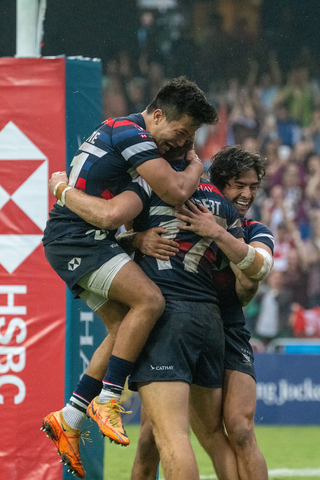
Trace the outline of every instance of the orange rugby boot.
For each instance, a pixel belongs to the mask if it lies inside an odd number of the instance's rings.
[[[121,417],[121,413],[133,413],[130,411],[126,412],[116,399],[112,399],[105,403],[100,403],[97,396],[89,405],[87,409],[87,413],[98,425],[103,435],[108,437],[112,443],[112,441],[123,446],[129,445],[130,441],[123,427]]]
[[[65,421],[63,417],[62,410],[48,414],[43,420],[41,430],[46,432],[47,437],[52,439],[57,448],[58,453],[61,457],[60,462],[69,467],[68,473],[69,472],[80,478],[85,478],[86,473],[83,467],[80,456],[80,437],[84,444],[84,439],[91,440],[85,437],[89,436],[89,432],[83,433],[70,427]]]

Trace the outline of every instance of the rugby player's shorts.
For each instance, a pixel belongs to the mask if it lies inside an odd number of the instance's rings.
[[[250,339],[251,337],[249,332],[242,323],[231,326],[229,325],[224,327],[225,341],[225,363],[224,367],[225,369],[238,371],[252,376],[256,381],[256,377],[254,365],[254,356],[252,347],[250,343]]]
[[[166,306],[164,312],[151,332],[129,378],[129,388],[137,391],[137,385],[141,382],[159,382],[182,381],[189,384],[193,383],[203,387],[212,388],[220,388],[222,384],[224,367],[224,340],[223,327],[218,306],[210,303],[171,300],[166,297]]]
[[[114,240],[109,238],[104,231],[96,230],[91,230],[86,234],[78,234],[68,235],[56,239],[44,246],[45,255],[51,266],[56,272],[65,282],[75,298],[81,297],[94,311],[101,307],[108,299],[108,291],[112,281],[123,265],[132,260]],[[86,292],[90,292],[89,296]]]

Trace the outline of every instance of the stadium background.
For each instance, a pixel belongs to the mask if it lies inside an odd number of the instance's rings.
[[[251,215],[269,225],[276,237],[276,275],[262,286],[256,301],[246,309],[248,324],[254,339],[258,374],[258,402],[257,417],[262,424],[307,425],[319,423],[320,382],[319,376],[320,288],[319,222],[320,132],[319,120],[320,98],[320,76],[317,56],[320,40],[319,21],[316,12],[316,2],[276,1],[200,1],[135,2],[122,0],[115,9],[112,1],[78,2],[59,1],[47,5],[41,54],[47,56],[67,55],[65,67],[71,86],[83,93],[75,103],[68,92],[68,84],[60,85],[66,100],[66,112],[62,108],[60,122],[65,115],[68,119],[68,134],[58,130],[51,139],[60,149],[57,163],[47,151],[38,161],[49,159],[49,172],[63,169],[65,159],[69,163],[80,137],[88,135],[101,118],[141,110],[166,78],[183,74],[196,81],[220,111],[220,124],[214,129],[202,128],[197,137],[197,150],[207,169],[212,154],[226,143],[239,143],[245,148],[257,148],[269,158],[270,170]],[[81,341],[71,343],[74,314],[86,329],[93,323],[96,337],[100,336],[98,322],[87,312],[72,301],[59,282],[54,299],[60,299],[57,330],[61,336],[68,318],[66,341],[67,355],[55,363],[53,395],[49,381],[46,394],[52,404],[61,398],[65,381],[65,397],[85,365],[83,349],[77,348]],[[14,57],[16,50],[16,10],[14,2],[1,2],[1,32],[0,57]],[[43,262],[39,246],[16,274],[21,284],[24,275],[32,275],[32,265]],[[262,315],[270,306],[275,307],[277,321],[275,326],[260,328]],[[90,94],[96,102],[93,112],[86,116],[89,107],[85,103],[80,118],[78,108],[93,83],[98,87]],[[1,269],[1,285],[13,284],[13,273],[8,283],[8,270]],[[72,55],[98,59],[102,62],[68,60]],[[90,65],[87,82],[79,86],[77,78],[86,76],[84,65]],[[32,101],[30,107],[30,120],[37,109]],[[131,396],[128,401],[138,411],[135,398]],[[51,345],[44,342],[41,347],[49,352]],[[9,291],[0,291],[5,300],[9,298]],[[44,367],[43,378],[39,375],[43,385],[47,381]],[[50,313],[46,313],[45,321],[52,321]],[[65,379],[61,371],[64,362],[66,369]],[[51,311],[46,303],[42,308]],[[56,463],[56,456],[49,459]],[[79,360],[72,365],[75,356]]]

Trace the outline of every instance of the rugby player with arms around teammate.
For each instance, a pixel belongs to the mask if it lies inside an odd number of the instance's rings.
[[[212,460],[219,479],[221,468],[221,458],[224,458],[224,443],[220,440],[225,435],[224,424],[228,434],[228,440],[236,456],[238,476],[242,480],[254,480],[258,478],[264,480],[268,478],[266,463],[257,443],[254,431],[254,416],[256,404],[256,390],[253,352],[249,341],[250,335],[246,328],[242,305],[246,305],[256,293],[260,279],[266,276],[272,264],[270,256],[266,266],[261,265],[264,272],[260,272],[255,280],[248,275],[248,268],[242,271],[233,264],[221,270],[212,270],[212,281],[219,294],[221,316],[224,324],[225,344],[225,367],[223,389],[223,423],[219,423],[220,432],[214,431],[208,427],[205,415],[196,416],[191,409],[191,424],[202,445]],[[266,255],[272,255],[274,244],[273,234],[265,225],[244,217],[253,203],[258,189],[266,171],[266,160],[259,154],[244,151],[236,146],[224,148],[213,157],[209,173],[210,179],[219,189],[236,207],[241,218],[245,242],[255,249],[263,249]],[[154,480],[159,459],[150,424],[142,411],[142,422],[138,448],[130,480]],[[178,244],[165,244],[163,239],[154,230],[136,234],[134,238],[134,247],[144,252],[164,259],[176,254],[178,250]],[[212,234],[216,238],[216,234],[220,227],[216,225],[206,209],[200,206],[200,210],[190,205],[192,212],[185,210],[182,218],[191,223],[189,229],[205,235]]]
[[[172,147],[183,146],[202,124],[215,124],[218,118],[214,107],[209,104],[201,90],[193,82],[181,77],[172,80],[161,88],[154,99],[143,112],[126,117],[106,120],[80,147],[71,164],[68,178],[62,173],[58,174],[52,192],[58,199],[51,212],[44,234],[43,243],[46,257],[50,264],[71,290],[75,298],[80,297],[100,316],[115,339],[115,329],[112,319],[120,310],[124,317],[117,334],[106,374],[102,349],[98,349],[95,355],[95,365],[101,368],[92,375],[90,367],[80,381],[68,403],[61,411],[53,412],[44,418],[42,428],[54,442],[63,460],[77,476],[84,478],[85,474],[79,454],[80,427],[88,409],[104,435],[123,445],[129,445],[129,440],[122,425],[120,399],[124,384],[152,328],[164,310],[165,302],[160,290],[142,271],[120,247],[115,238],[116,229],[128,218],[132,219],[131,202],[126,203],[124,210],[120,203],[112,210],[112,198],[120,194],[132,179],[139,175],[146,180],[163,200],[172,205],[185,201],[197,187],[203,167],[193,149],[188,154],[188,165],[184,171],[175,172],[162,157]],[[90,401],[97,396],[98,400],[93,409]],[[119,219],[119,211],[126,213],[126,218]],[[73,200],[78,208],[71,210]],[[97,208],[92,209],[92,203],[97,204]]]

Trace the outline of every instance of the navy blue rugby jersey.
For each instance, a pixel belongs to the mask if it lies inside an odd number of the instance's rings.
[[[232,314],[227,315],[228,310],[232,311],[233,306],[240,303],[236,293],[235,286],[236,278],[230,266],[227,266],[219,271],[215,270],[212,270],[212,281],[215,288],[218,292],[220,301],[220,306],[223,320],[225,324],[233,324],[236,320]],[[274,247],[274,237],[271,231],[268,227],[257,221],[244,217],[241,221],[241,226],[243,231],[244,239],[247,244],[257,241],[262,243],[269,247],[273,253]],[[244,318],[242,315],[241,324],[245,322]]]
[[[133,179],[138,177],[136,170],[138,166],[149,160],[161,157],[152,136],[145,130],[146,126],[141,113],[119,118],[111,118],[105,121],[79,148],[71,163],[68,174],[70,185],[90,195],[109,199],[120,193]],[[88,229],[88,223],[57,201],[49,215],[49,220],[45,229],[43,243],[45,244],[60,236],[81,231]]]
[[[264,244],[270,248],[273,254],[274,246],[274,238],[273,234],[269,228],[263,224],[257,221],[244,217],[241,221],[241,225],[243,230],[245,242],[248,244],[257,241]]]
[[[131,183],[127,188],[136,192],[143,201],[143,212],[134,220],[134,231],[143,231],[155,227],[162,226],[169,231],[163,236],[174,240],[179,243],[179,253],[167,261],[161,261],[149,256],[136,252],[135,260],[151,280],[157,284],[166,298],[181,300],[218,303],[216,290],[212,287],[211,276],[212,265],[219,269],[219,257],[217,244],[207,237],[202,237],[192,232],[180,230],[176,227],[183,222],[174,216],[175,208],[165,203],[153,192],[148,184],[140,177]],[[212,212],[218,224],[222,226],[237,238],[243,238],[239,217],[236,209],[221,193],[215,186],[205,179],[201,179],[200,183],[190,200],[204,205]],[[175,169],[185,169],[185,162],[179,163],[175,162]]]

